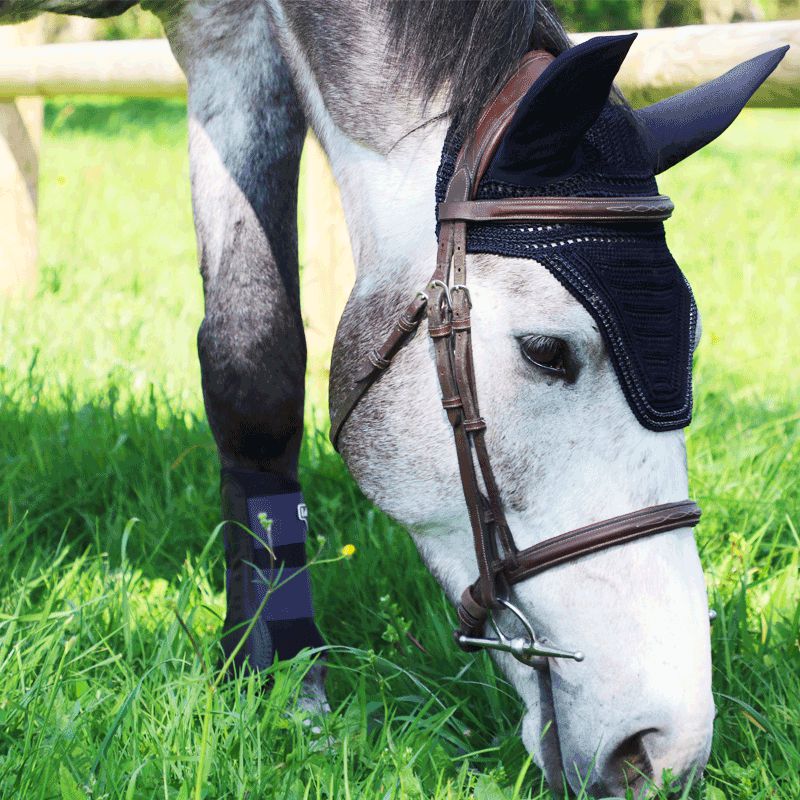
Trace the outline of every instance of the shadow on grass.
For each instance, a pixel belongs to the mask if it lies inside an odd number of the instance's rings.
[[[47,405],[34,401],[39,392],[33,378],[0,400],[0,501],[4,518],[0,524],[0,548],[5,530],[22,528],[25,551],[47,561],[66,543],[74,555],[86,551],[107,554],[112,567],[121,563],[126,526],[131,529],[125,547],[128,562],[145,577],[174,580],[187,556],[196,559],[220,522],[218,458],[206,421],[168,408],[165,400],[152,397],[123,405],[115,400],[115,392],[83,404],[67,391]],[[322,433],[308,433],[301,458],[301,479],[310,511],[309,553],[335,557],[345,544],[355,544],[355,558],[312,570],[318,616],[335,643],[363,647],[366,641],[379,648],[399,634],[401,650],[414,649],[404,631],[429,644],[433,639],[450,651],[451,633],[446,623],[430,634],[419,623],[449,608],[441,592],[420,561],[409,536],[365,499]],[[209,579],[217,592],[223,590],[222,538],[212,546]],[[29,556],[16,557],[22,568]],[[415,620],[406,630],[404,620]]]
[[[90,546],[108,554],[113,564],[119,562],[123,531],[130,520],[137,519],[128,543],[128,557],[147,575],[173,575],[186,553],[200,549],[219,519],[217,458],[211,435],[204,423],[184,414],[160,413],[154,400],[139,407],[118,408],[112,398],[81,404],[65,393],[57,406],[21,404],[7,397],[0,400],[0,494],[7,523],[23,521],[31,548],[41,551],[56,547],[62,535],[76,552]]]

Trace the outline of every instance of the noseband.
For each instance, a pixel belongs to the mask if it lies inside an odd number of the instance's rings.
[[[670,216],[674,206],[666,196],[618,198],[574,197],[536,197],[475,201],[476,190],[521,100],[554,57],[542,50],[527,53],[494,100],[488,105],[458,155],[445,199],[437,208],[440,227],[436,269],[424,290],[419,292],[401,314],[388,338],[372,351],[331,421],[331,438],[335,447],[343,425],[361,398],[390,365],[395,354],[412,338],[426,315],[445,412],[452,427],[461,482],[472,531],[480,578],[463,591],[458,608],[459,629],[453,635],[463,650],[491,649],[508,652],[528,666],[539,666],[546,657],[583,659],[583,654],[539,643],[527,618],[507,599],[510,587],[548,569],[604,549],[655,534],[697,525],[701,513],[698,505],[688,500],[649,507],[552,537],[523,550],[517,548],[508,525],[486,445],[486,423],[479,412],[471,338],[471,297],[467,286],[466,233],[467,222],[526,221],[583,221],[664,220]],[[519,619],[526,634],[509,638],[495,621],[492,611],[506,610]],[[488,618],[497,638],[484,638],[482,634]]]

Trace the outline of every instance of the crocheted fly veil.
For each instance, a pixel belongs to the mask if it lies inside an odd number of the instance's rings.
[[[558,56],[527,92],[477,190],[476,199],[543,196],[627,198],[658,195],[655,175],[701,147],[723,131],[783,56],[786,47],[755,58],[710,83],[637,112],[610,96],[612,82],[635,36],[597,37]],[[691,368],[698,316],[690,286],[667,247],[663,223],[650,221],[619,222],[516,223],[510,222],[469,223],[467,230],[467,252],[531,259],[551,272],[594,318],[603,336],[621,387],[633,412],[644,427],[658,431],[688,426],[692,410]],[[436,184],[436,203],[443,201],[461,143],[454,134],[455,124],[446,138]]]

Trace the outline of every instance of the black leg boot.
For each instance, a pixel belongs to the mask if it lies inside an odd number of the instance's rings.
[[[290,659],[303,648],[321,646],[323,641],[314,622],[310,581],[306,565],[305,542],[307,534],[307,512],[299,484],[275,474],[224,468],[221,474],[221,485],[226,563],[227,612],[223,630],[222,643],[226,659],[238,644],[269,590],[270,596],[245,642],[234,659],[235,668],[247,665],[256,671],[271,666],[276,654],[283,660]]]

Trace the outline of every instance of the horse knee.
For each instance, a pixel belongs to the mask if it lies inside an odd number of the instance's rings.
[[[204,398],[208,420],[218,446],[223,465],[236,464],[254,469],[289,470],[294,472],[303,426],[305,351],[304,344],[293,343],[274,331],[259,332],[237,329],[207,317],[199,327],[198,344]]]

